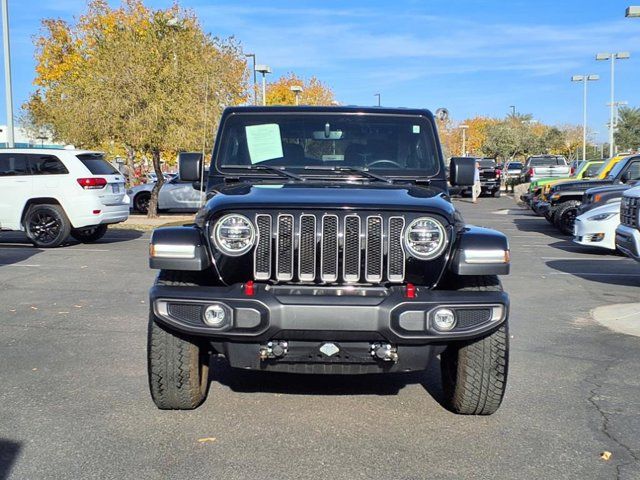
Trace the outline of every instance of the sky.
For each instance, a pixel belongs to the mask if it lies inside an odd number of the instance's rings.
[[[582,124],[582,85],[569,81],[574,74],[599,74],[601,80],[589,83],[589,126],[599,141],[606,140],[610,89],[610,63],[594,61],[597,52],[631,52],[631,58],[616,63],[615,101],[628,101],[630,106],[640,106],[640,19],[626,19],[623,14],[629,2],[613,0],[510,0],[387,0],[323,1],[241,0],[181,0],[180,4],[195,11],[205,30],[217,36],[234,36],[241,42],[245,53],[256,53],[258,62],[272,67],[274,78],[292,71],[305,78],[314,75],[333,88],[338,100],[345,104],[372,105],[377,102],[376,93],[380,93],[383,106],[425,107],[433,110],[446,106],[454,120],[480,115],[503,117],[514,105],[518,112],[532,114],[535,119],[548,124]],[[85,0],[9,0],[14,109],[17,115],[21,105],[33,90],[34,66],[33,36],[38,33],[42,18],[61,18],[71,22],[85,10]],[[146,0],[148,6],[163,8],[172,5],[174,0]],[[0,123],[6,123],[4,83],[0,103]]]

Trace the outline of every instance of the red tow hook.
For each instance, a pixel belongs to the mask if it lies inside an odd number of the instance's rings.
[[[244,291],[246,296],[254,296],[255,292],[255,286],[253,281],[247,281],[245,284]]]

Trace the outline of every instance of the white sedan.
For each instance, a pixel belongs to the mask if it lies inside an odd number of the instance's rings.
[[[616,250],[615,239],[615,232],[617,227],[620,223],[620,201],[609,203],[596,208],[592,209],[577,217],[574,226],[574,237],[573,242],[581,245],[597,247],[613,250]]]

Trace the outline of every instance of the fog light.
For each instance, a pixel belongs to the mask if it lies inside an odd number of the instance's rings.
[[[214,304],[206,308],[204,315],[204,321],[208,326],[215,327],[219,327],[223,326],[226,322],[227,318],[227,313],[225,309],[222,305],[218,304]]]
[[[435,311],[433,318],[434,327],[440,331],[450,331],[455,327],[456,321],[454,312],[451,309],[442,308]]]

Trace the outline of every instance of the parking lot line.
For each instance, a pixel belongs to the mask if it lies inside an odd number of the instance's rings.
[[[610,276],[631,277],[640,277],[640,273],[611,273],[589,272],[548,272],[547,275],[568,275],[577,276],[581,275],[588,276]]]
[[[0,263],[0,266],[7,267],[41,267],[41,265],[37,264],[12,264]]]

